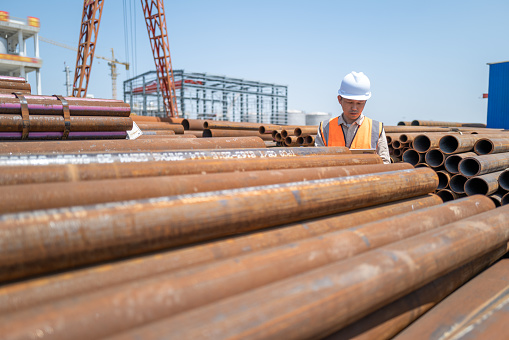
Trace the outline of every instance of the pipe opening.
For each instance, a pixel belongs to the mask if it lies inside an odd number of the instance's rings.
[[[487,195],[489,188],[487,182],[482,179],[478,178],[471,178],[466,181],[466,182],[464,186],[465,193],[469,196],[475,195],[476,194]]]
[[[427,163],[432,167],[437,167],[441,166],[444,162],[445,158],[443,154],[440,150],[431,150],[426,153],[425,158],[426,163]]]
[[[436,172],[438,176],[439,182],[437,189],[445,189],[449,184],[450,177],[446,174],[440,171],[438,171]]]
[[[474,158],[466,158],[462,160],[461,160],[459,164],[459,172],[463,175],[468,177],[477,175],[480,171],[480,167],[481,167],[478,161]]]
[[[409,142],[408,141],[408,136],[406,134],[402,134],[401,136],[400,134],[399,140],[403,143]]]
[[[427,136],[421,135],[415,138],[413,142],[414,149],[419,152],[426,152],[431,147],[431,143],[430,139]]]
[[[457,174],[450,179],[449,186],[453,192],[460,194],[464,193],[465,191],[464,186],[467,180],[467,178],[461,174]]]
[[[490,154],[493,150],[493,144],[490,140],[486,139],[480,139],[475,143],[474,148],[475,153],[477,153],[479,155],[483,155]]]
[[[498,179],[499,185],[502,189],[509,191],[509,171],[506,170],[500,174]]]
[[[447,154],[450,153],[454,153],[458,148],[459,147],[459,143],[457,139],[453,136],[445,136],[440,139],[439,143],[439,147],[441,151]]]
[[[501,205],[505,205],[509,203],[509,193],[505,194],[502,198],[501,203]]]
[[[455,196],[454,193],[448,190],[440,190],[435,194],[438,196],[445,202],[454,200],[456,198],[456,194]]]
[[[416,165],[419,163],[420,163],[420,156],[418,152],[414,150],[410,149],[404,152],[402,157],[404,162],[410,163],[411,164],[415,166]]]
[[[420,125],[418,120],[413,120],[411,123],[412,126],[419,126]]]
[[[451,173],[457,174],[459,171],[458,167],[459,163],[462,159],[460,156],[454,155],[450,155],[450,156],[446,158],[445,162],[444,162],[446,170]]]
[[[398,141],[396,140],[392,142],[392,146],[394,149],[398,149],[401,148],[401,143]]]
[[[185,131],[186,130],[190,130],[190,124],[188,120],[187,119],[183,119],[185,120],[182,120],[181,124],[183,125]]]

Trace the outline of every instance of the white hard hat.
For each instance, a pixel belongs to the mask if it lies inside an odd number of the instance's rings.
[[[358,100],[366,100],[371,97],[370,86],[370,82],[367,76],[362,72],[355,72],[353,71],[344,77],[341,83],[340,89],[338,90],[338,94],[342,97],[347,99]]]

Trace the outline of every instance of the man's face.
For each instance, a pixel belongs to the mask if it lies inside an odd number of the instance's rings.
[[[366,100],[354,100],[343,98],[340,96],[338,96],[338,100],[341,106],[342,106],[344,117],[348,124],[352,123],[360,116],[363,111],[364,107],[366,103]]]

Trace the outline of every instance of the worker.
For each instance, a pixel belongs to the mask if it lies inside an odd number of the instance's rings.
[[[315,141],[315,146],[345,146],[351,149],[368,149],[375,150],[386,164],[391,162],[385,132],[382,123],[371,119],[363,115],[363,111],[367,101],[371,96],[369,79],[363,72],[351,72],[343,78],[337,97],[343,111],[340,116],[327,120],[321,122],[318,128],[318,132]]]

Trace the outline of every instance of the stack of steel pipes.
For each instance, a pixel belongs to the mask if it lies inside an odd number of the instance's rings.
[[[196,136],[191,134],[184,134],[184,129],[181,123],[183,119],[177,118],[168,118],[145,116],[131,115],[131,117],[143,134],[136,139],[149,139],[153,140],[156,139],[179,138],[196,138]]]
[[[0,140],[17,140],[26,139],[30,140],[53,139],[126,139],[127,131],[132,129],[132,121],[129,116],[130,108],[128,104],[117,100],[65,97],[57,95],[49,96],[32,95],[15,90],[13,95],[0,91]],[[16,81],[10,81],[11,86],[21,86],[26,84]]]
[[[15,93],[30,94],[31,92],[31,88],[30,84],[26,80],[26,79],[22,77],[0,76],[0,94],[11,94]]]
[[[402,121],[398,122],[397,126],[428,126],[451,127],[469,127],[482,128],[486,128],[486,124],[480,123],[471,123],[449,122],[432,121],[420,120],[414,120],[412,121]]]
[[[403,152],[402,160],[418,167],[425,166],[433,168],[437,172],[440,181],[436,193],[446,201],[469,195],[480,194],[488,196],[493,200],[497,206],[509,203],[509,196],[503,199],[509,188],[509,184],[506,179],[507,175],[502,176],[501,185],[498,179],[505,169],[509,167],[509,133],[495,129],[476,128],[472,130],[464,129],[458,131],[397,134],[391,133],[387,138],[397,139],[402,144],[410,139],[412,148],[408,148]]]

